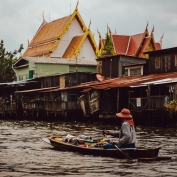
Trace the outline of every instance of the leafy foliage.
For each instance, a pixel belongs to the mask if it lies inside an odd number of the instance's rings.
[[[17,61],[18,57],[16,55],[21,53],[21,52],[23,49],[23,44],[21,44],[18,50],[14,50],[14,52],[10,52],[6,51],[5,47],[4,46],[4,42],[5,41],[1,40],[0,45],[0,82],[9,82],[13,81],[15,77],[15,73],[13,69],[12,70],[12,65]]]
[[[173,100],[168,103],[167,103],[164,105],[171,114],[175,112],[177,112],[177,100],[175,99]]]
[[[102,55],[115,55],[115,54],[112,41],[110,35],[109,37],[108,33],[106,33],[105,42],[104,41],[104,46],[103,50]]]

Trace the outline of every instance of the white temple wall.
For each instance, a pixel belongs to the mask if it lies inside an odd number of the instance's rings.
[[[95,53],[88,38],[89,37],[87,37],[82,46],[79,54],[77,58],[79,59],[94,60],[97,58]]]
[[[76,18],[74,18],[69,27],[68,31],[66,32],[65,33],[62,38],[61,38],[57,47],[54,51],[54,52],[51,53],[50,57],[62,57],[64,53],[71,41],[74,36],[77,36],[83,34],[83,31],[78,22]]]

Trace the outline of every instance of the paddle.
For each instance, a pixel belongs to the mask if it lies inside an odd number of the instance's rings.
[[[121,152],[124,156],[125,157],[130,160],[134,160],[133,159],[119,148],[118,147],[117,145],[113,144],[115,148]],[[105,137],[111,142],[111,140],[106,136],[108,135],[104,134]]]

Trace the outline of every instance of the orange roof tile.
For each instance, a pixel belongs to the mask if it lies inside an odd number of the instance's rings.
[[[60,18],[60,19],[47,23],[46,21],[45,23],[43,22],[33,39],[29,45],[27,49],[23,55],[24,56],[39,56],[49,54],[49,51],[52,47],[56,41],[59,34],[61,34],[64,28],[65,28],[69,21],[71,17],[72,16],[66,16],[68,17]]]
[[[52,47],[54,45],[55,41],[53,42],[42,45],[30,48],[29,47],[23,55],[25,58],[25,56],[29,56],[33,57],[36,56],[40,56],[45,55],[51,53],[49,51]]]
[[[115,53],[118,54],[125,54],[127,49],[128,44],[130,36],[119,35],[113,34],[115,35],[112,35],[113,44],[115,49]]]
[[[128,49],[127,55],[131,56],[135,54],[136,54],[137,51],[144,37],[144,33],[138,33],[140,34],[132,35],[131,37]]]
[[[65,58],[75,58],[76,57],[75,54],[76,51],[79,46],[79,45],[81,42],[84,36],[85,35],[83,35],[74,37],[73,38],[70,43],[68,47],[62,57]],[[74,45],[74,49],[73,47]]]
[[[46,42],[56,39],[59,34],[62,33],[63,29],[65,28],[68,23],[69,19],[70,21],[71,16],[66,16],[68,17],[64,17],[54,21],[44,24],[39,30],[36,34],[31,43],[30,42],[30,46],[33,46],[37,44]]]

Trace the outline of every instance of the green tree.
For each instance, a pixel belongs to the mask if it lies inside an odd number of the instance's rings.
[[[14,50],[14,52],[10,52],[6,51],[6,50],[4,46],[4,42],[5,41],[1,40],[0,45],[0,80],[1,84],[3,82],[10,82],[14,80],[15,78],[15,73],[13,69],[12,70],[12,66],[18,59],[17,54],[20,54],[23,49],[23,44],[21,44],[18,50]]]
[[[104,46],[103,50],[102,55],[115,55],[113,44],[111,38],[107,32],[106,34],[105,41],[104,42]]]

